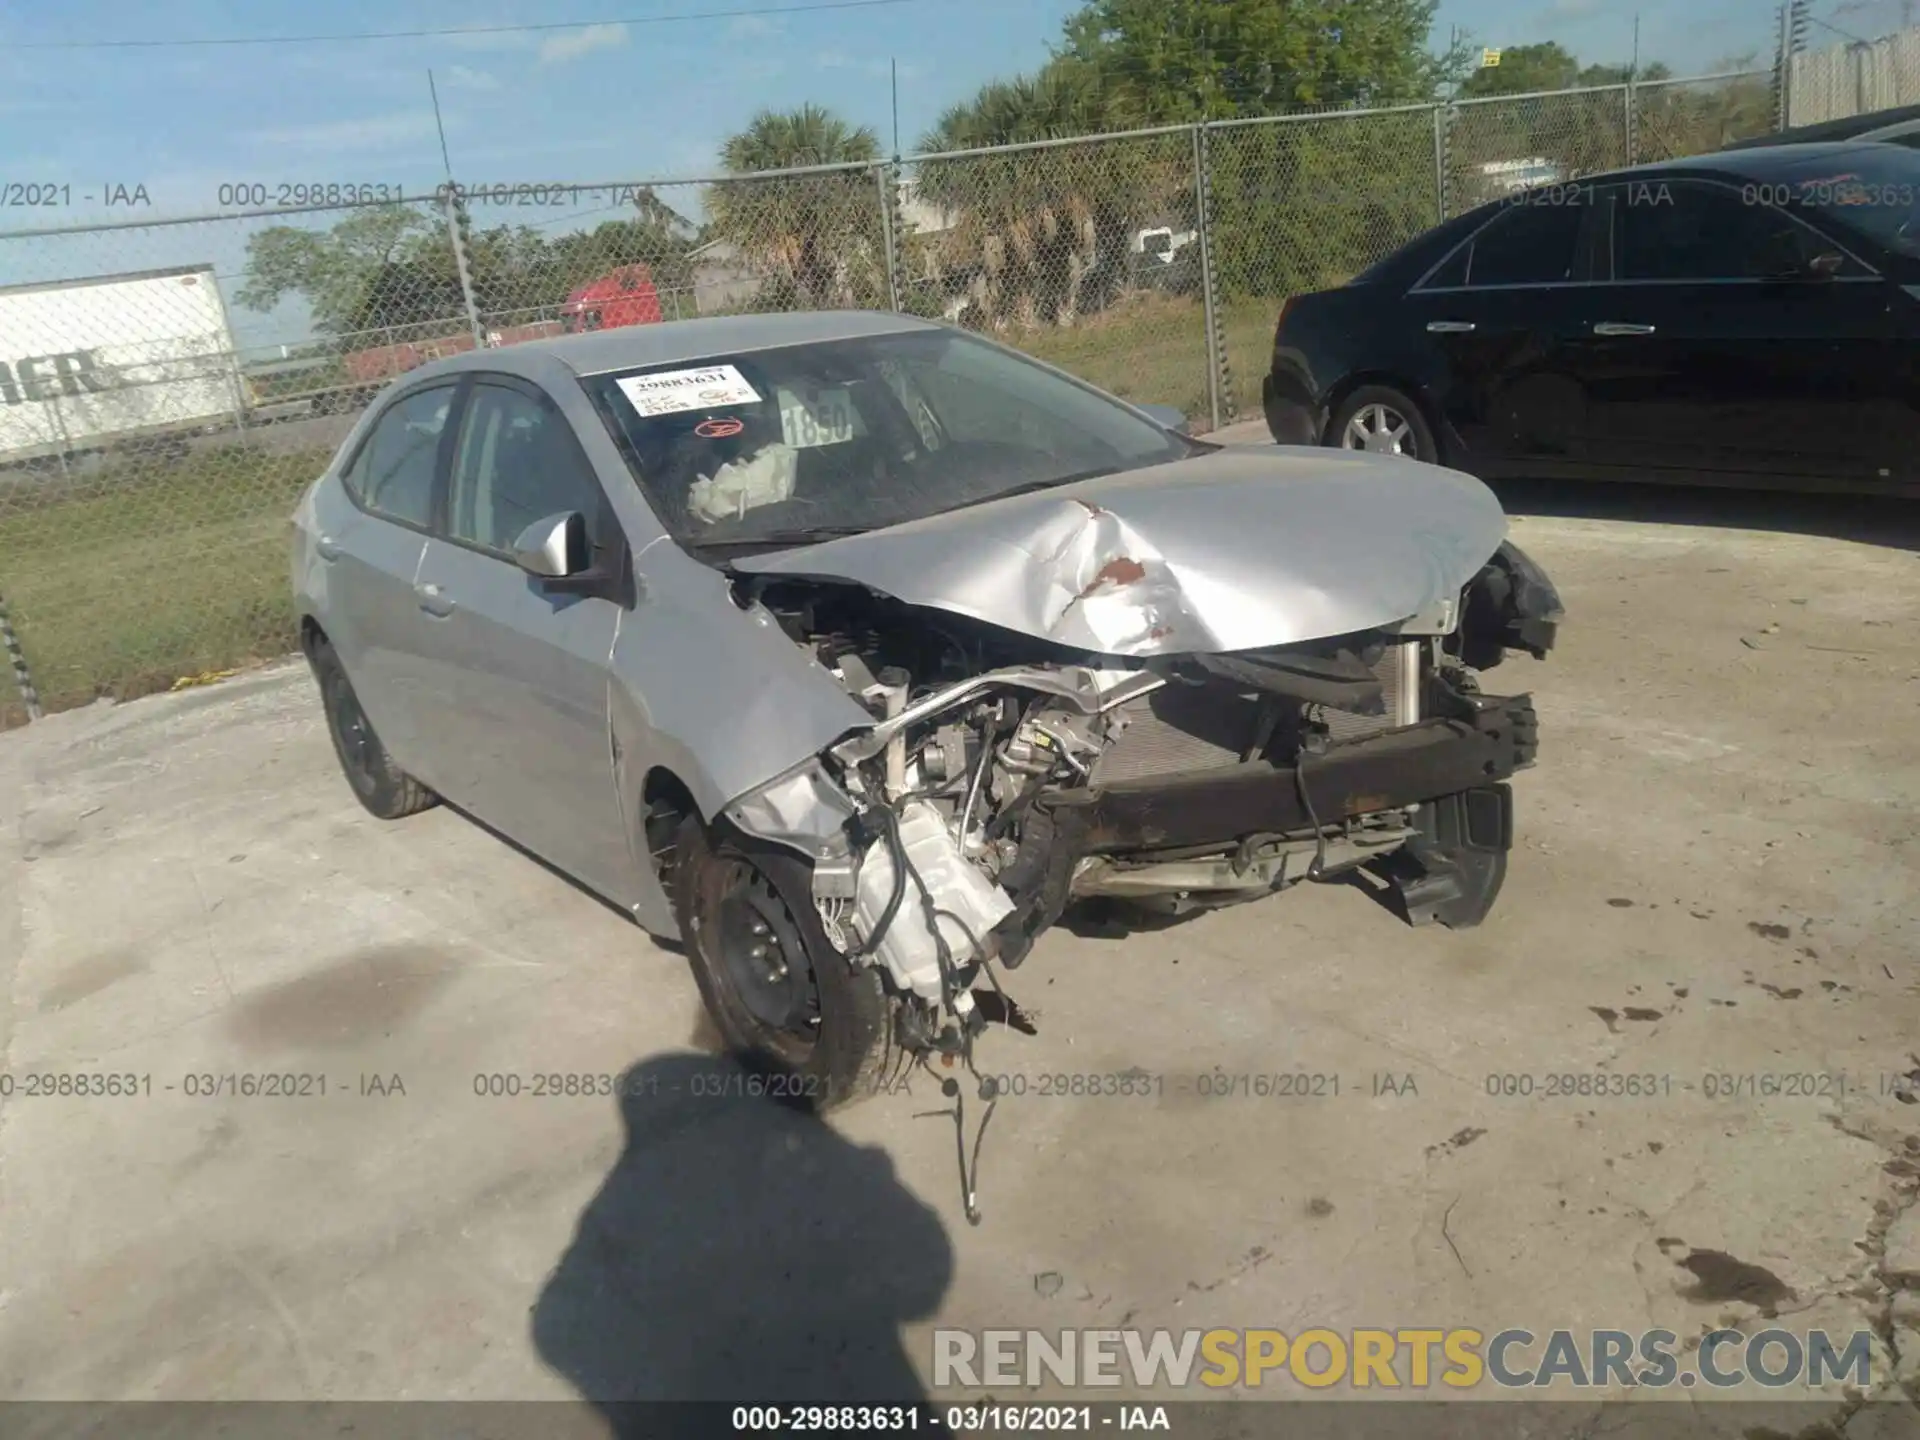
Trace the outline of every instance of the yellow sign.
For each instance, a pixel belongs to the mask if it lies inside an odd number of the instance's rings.
[[[1500,65],[1501,50],[1492,48],[1484,48],[1482,54],[1481,68],[1496,68]]]

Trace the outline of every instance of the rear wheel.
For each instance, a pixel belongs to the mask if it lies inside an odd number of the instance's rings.
[[[766,1092],[822,1110],[851,1102],[875,1087],[890,1056],[888,1000],[877,968],[855,965],[830,945],[813,903],[810,873],[798,856],[735,834],[711,832],[695,817],[682,824],[674,868],[675,903],[690,964],[705,1004],[728,1047],[749,1068],[771,1080]]]
[[[309,647],[309,659],[320,688],[329,732],[340,766],[361,805],[376,817],[391,820],[414,814],[437,803],[435,794],[396,766],[367,718],[335,653],[327,640],[316,638]]]
[[[1377,454],[1393,454],[1430,463],[1437,461],[1437,447],[1431,430],[1418,404],[1398,390],[1388,386],[1370,385],[1356,389],[1337,409],[1330,424],[1327,444]]]

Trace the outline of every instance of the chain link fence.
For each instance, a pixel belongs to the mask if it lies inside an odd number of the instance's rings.
[[[977,329],[1135,401],[1179,405],[1199,432],[1255,414],[1276,315],[1288,296],[1341,283],[1436,222],[1513,190],[1640,161],[1703,151],[1772,128],[1768,77],[1758,72],[1449,104],[1287,116],[1079,138],[884,162],[674,181],[447,186],[430,196],[357,196],[349,203],[99,227],[0,232],[0,645],[0,724],[105,696],[125,698],[219,674],[292,649],[286,517],[370,400],[392,378],[449,353],[581,331],[765,310],[892,308]]]
[[[1186,128],[922,158],[900,166],[897,213],[902,309],[982,330],[1134,401],[1177,405],[1206,424],[1210,410],[1208,340],[1200,289],[1194,133]]]

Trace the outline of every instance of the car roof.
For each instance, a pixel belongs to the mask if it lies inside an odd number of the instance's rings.
[[[1644,179],[1651,181],[1689,177],[1720,178],[1763,183],[1807,164],[1843,163],[1849,158],[1893,152],[1912,157],[1913,148],[1857,139],[1843,141],[1784,144],[1677,158],[1579,176],[1558,184],[1587,186]],[[1423,232],[1361,272],[1355,279],[1392,285],[1422,274],[1468,235],[1514,203],[1511,196],[1484,202]],[[1557,187],[1550,184],[1526,187],[1530,190],[1550,191]],[[1351,288],[1352,282],[1325,293],[1338,293]]]
[[[556,363],[578,377],[802,344],[923,330],[939,330],[947,327],[907,315],[889,312],[838,310],[834,311],[764,313],[622,326],[591,332],[524,341],[505,346],[468,351],[420,366],[407,373],[408,383],[475,369],[518,375],[531,379],[550,378]]]
[[[1725,151],[1666,160],[1578,178],[1581,185],[1622,179],[1686,175],[1720,175],[1743,179],[1764,179],[1808,162],[1824,163],[1899,150],[1911,155],[1908,149],[1865,140],[1850,140],[1783,144]]]

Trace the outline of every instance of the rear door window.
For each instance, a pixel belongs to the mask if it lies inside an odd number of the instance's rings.
[[[1461,284],[1474,288],[1565,283],[1575,279],[1575,260],[1585,206],[1574,203],[1514,205],[1478,233],[1468,247]]]
[[[397,401],[381,416],[342,478],[347,490],[369,511],[417,528],[427,528],[432,516],[437,457],[456,388],[452,384],[420,390]]]

